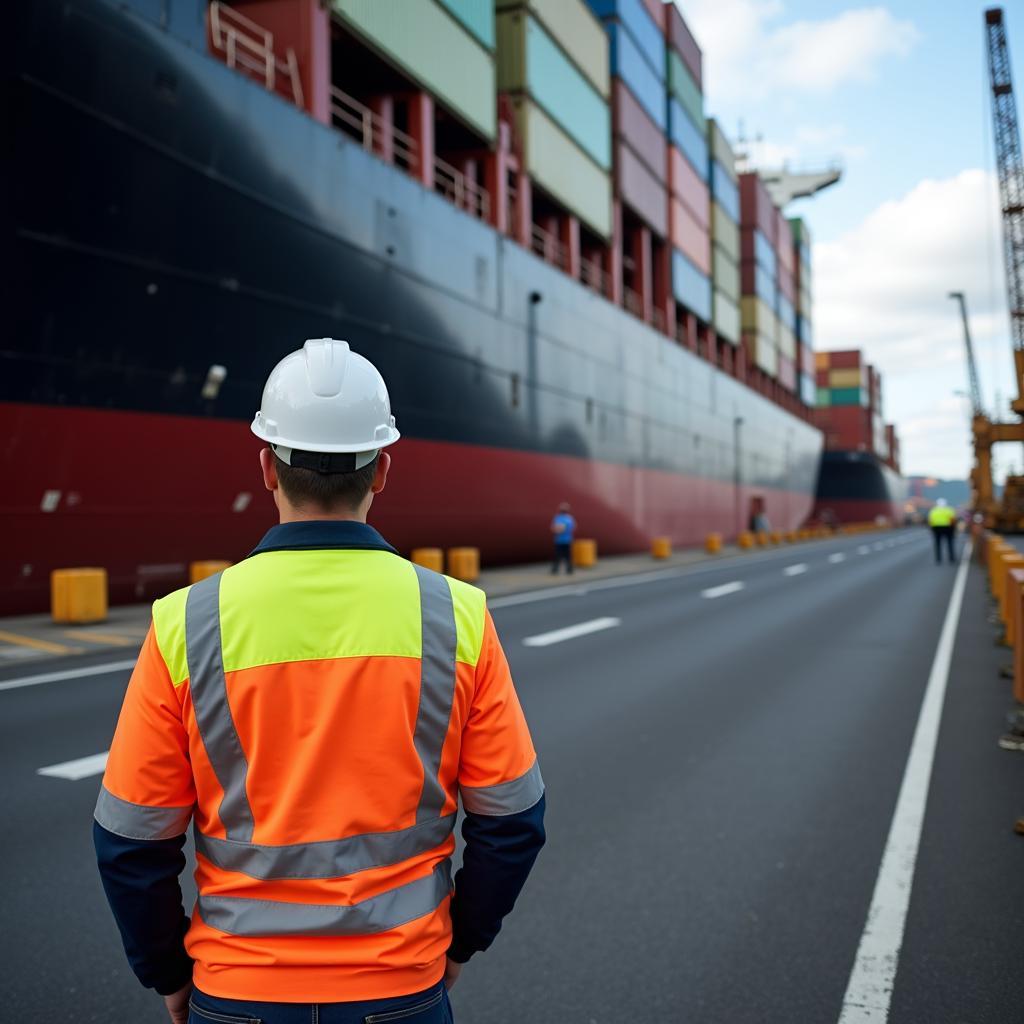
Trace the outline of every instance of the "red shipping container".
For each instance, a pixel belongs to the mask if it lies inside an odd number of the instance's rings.
[[[742,259],[740,263],[741,289],[741,294],[745,296],[751,296],[756,295],[764,301],[762,297],[758,294],[756,287],[756,275],[759,265],[753,260]],[[766,272],[760,267],[762,275]],[[771,303],[767,303],[771,307]]]
[[[828,369],[817,369],[815,373],[816,386],[827,388],[830,386],[830,380],[829,376],[830,372]]]
[[[819,427],[825,431],[827,445],[834,450],[859,450],[872,448],[872,433],[870,412],[861,406],[834,406],[818,410],[817,420]]]
[[[769,243],[774,246],[776,242],[776,209],[762,180],[756,173],[752,172],[739,175],[740,193],[740,222],[742,227],[758,227]]]
[[[793,278],[791,272],[779,265],[777,283],[780,291],[784,294],[794,308],[796,308],[797,295]]]
[[[859,368],[862,364],[862,353],[858,350],[842,350],[840,351],[832,351],[830,355],[830,364],[832,368],[839,369],[852,369]]]
[[[668,194],[665,188],[626,143],[619,141],[615,150],[615,181],[616,193],[662,240],[667,234],[668,208]]]
[[[613,83],[613,124],[616,135],[628,142],[631,148],[644,162],[648,169],[662,182],[666,181],[666,158],[667,140],[663,133],[635,98],[630,90],[620,78],[614,78]]]
[[[683,201],[697,221],[706,228],[710,223],[710,195],[708,187],[693,168],[689,161],[677,147],[669,145],[668,149],[669,159],[669,180],[672,193]]]
[[[776,249],[779,263],[792,273],[794,269],[794,252],[792,231],[788,221],[782,211],[776,209]]]
[[[796,369],[794,361],[790,358],[784,356],[780,353],[778,357],[778,379],[782,385],[792,391],[796,391]]]
[[[664,33],[674,49],[678,52],[684,64],[693,76],[699,88],[703,91],[702,76],[702,52],[674,2],[666,2],[663,7],[664,23]]]
[[[674,246],[683,252],[700,271],[707,276],[711,276],[711,263],[710,236],[706,226],[701,226],[680,199],[672,197],[670,204],[670,237]]]

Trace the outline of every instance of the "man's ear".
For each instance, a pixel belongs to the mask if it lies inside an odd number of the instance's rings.
[[[371,487],[371,493],[375,495],[381,493],[385,487],[387,477],[391,463],[391,458],[388,452],[381,450],[378,460],[374,478]]]
[[[261,449],[259,457],[265,488],[269,491],[273,492],[279,490],[279,482],[276,470],[276,461],[273,452],[268,448]]]

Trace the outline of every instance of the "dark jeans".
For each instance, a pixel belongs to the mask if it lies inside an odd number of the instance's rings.
[[[560,564],[564,563],[568,574],[573,574],[573,569],[571,549],[571,543],[555,543],[554,548],[554,557],[551,571],[554,575],[558,573]]]
[[[367,1001],[312,1004],[240,1001],[211,996],[195,989],[191,998],[188,1024],[386,1024],[452,1024],[453,1018],[447,991],[442,981],[426,990],[404,996]]]
[[[931,527],[933,535],[935,556],[936,563],[941,563],[942,544],[944,539],[950,563],[955,562],[955,553],[954,544],[955,528],[952,526]]]

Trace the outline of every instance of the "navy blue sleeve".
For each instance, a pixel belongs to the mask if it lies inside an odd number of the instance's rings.
[[[486,950],[499,932],[504,917],[511,911],[545,841],[544,823],[545,799],[543,795],[534,806],[516,814],[496,816],[466,813],[462,829],[465,846],[462,866],[455,877],[455,894],[451,903],[453,938],[447,956],[463,964],[476,952]]]
[[[179,877],[185,866],[184,848],[185,836],[153,841],[128,839],[112,833],[94,821],[93,836],[103,887],[117,924],[130,965],[143,985],[165,995],[178,991],[192,979],[192,961],[185,952],[183,940],[190,922],[183,909]]]

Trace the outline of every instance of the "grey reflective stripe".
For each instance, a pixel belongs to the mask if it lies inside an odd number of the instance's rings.
[[[492,816],[518,813],[534,806],[544,793],[544,785],[538,763],[535,759],[533,766],[520,777],[502,784],[486,787],[460,787],[464,809],[468,812]]]
[[[444,576],[414,564],[419,583],[422,631],[421,672],[419,706],[414,738],[414,744],[423,766],[424,780],[416,816],[417,823],[438,817],[444,805],[446,793],[438,778],[442,752],[449,725],[455,688],[457,632],[450,586]]]
[[[110,792],[105,786],[101,786],[94,814],[95,820],[107,831],[126,838],[144,840],[157,840],[171,838],[183,835],[193,814],[193,806],[173,807],[162,807],[142,805],[123,800]]]
[[[188,593],[185,612],[186,644],[191,696],[197,723],[210,763],[224,792],[219,814],[229,839],[246,842],[252,839],[254,822],[246,791],[247,763],[233,720],[227,696],[222,653],[219,598],[221,573],[193,584]]]
[[[446,859],[437,865],[430,875],[369,898],[353,905],[320,905],[201,894],[198,899],[198,911],[204,923],[213,928],[232,935],[249,936],[339,936],[372,934],[392,930],[435,911],[451,891],[450,860]]]
[[[450,836],[457,816],[453,813],[406,829],[390,832],[356,835],[342,839],[278,846],[239,843],[207,836],[195,830],[196,851],[220,868],[238,872],[260,879],[323,879],[340,877],[376,867],[388,866],[433,850]]]

